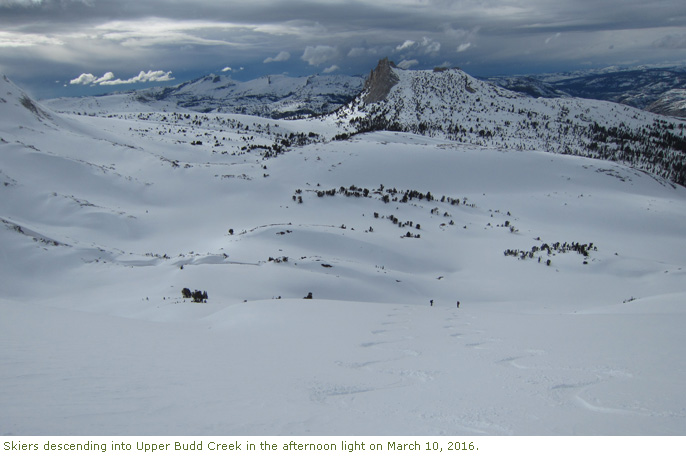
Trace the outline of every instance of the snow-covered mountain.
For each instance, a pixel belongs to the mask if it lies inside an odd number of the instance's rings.
[[[578,98],[532,98],[472,77],[458,69],[423,70],[401,70],[384,58],[372,73],[363,93],[353,102],[333,115],[347,132],[342,137],[359,132],[382,130],[404,131],[493,148],[531,149],[624,162],[634,167],[657,174],[682,185],[686,182],[686,140],[683,123],[676,119],[657,115],[616,103]]]
[[[659,99],[649,105],[646,109],[649,111],[669,116],[673,116],[682,118],[686,118],[686,89],[672,89],[661,95]]]
[[[174,86],[153,88],[96,97],[66,98],[46,100],[45,104],[61,111],[96,113],[112,112],[118,110],[134,111],[151,110],[162,110],[173,111],[186,110],[200,112],[237,113],[277,119],[287,117],[324,114],[333,111],[351,100],[360,92],[364,78],[340,75],[316,75],[304,77],[291,77],[283,75],[272,75],[244,82],[237,81],[227,76],[219,75],[209,75],[204,77]]]
[[[508,89],[537,97],[551,97],[570,96],[616,102],[662,114],[664,112],[654,111],[648,107],[672,89],[684,89],[686,85],[686,67],[679,66],[671,67],[642,66],[626,68],[611,67],[603,69],[533,75],[492,77],[487,80]]]
[[[303,77],[269,76],[246,82],[237,82],[229,77],[212,75],[171,87],[150,89],[104,96],[45,100],[43,104],[59,111],[101,115],[113,112],[138,112],[150,110],[240,113],[275,118],[322,114],[335,111],[341,127],[340,138],[357,132],[388,129],[441,137],[488,147],[527,148],[620,161],[640,169],[655,173],[679,184],[686,184],[686,145],[682,122],[613,103],[570,97],[567,92],[589,97],[594,87],[607,99],[619,99],[608,94],[609,86],[617,93],[636,98],[637,87],[650,99],[670,84],[678,84],[683,73],[677,68],[639,68],[628,70],[609,68],[605,70],[543,75],[538,79],[531,77],[502,78],[496,81],[517,90],[506,90],[491,82],[474,78],[458,69],[436,69],[432,71],[400,70],[384,58],[363,85],[363,78],[331,75]],[[660,114],[679,115],[679,91],[668,94],[651,108]]]
[[[496,121],[540,122],[548,114],[552,126],[575,125],[575,116],[613,113],[605,104],[596,109],[570,100],[569,112],[558,122],[558,103],[535,116],[531,99],[477,81],[459,72],[405,72],[389,67],[376,72],[361,101],[331,117],[281,120],[236,114],[149,111],[107,112],[87,116],[52,111],[0,77],[0,418],[0,430],[7,435],[628,435],[682,434],[686,427],[685,366],[686,188],[620,163],[547,152],[522,125],[520,147],[506,148],[449,139],[449,134],[376,131],[330,142],[364,124],[347,120],[371,114],[411,126],[432,119],[460,120],[495,132]],[[207,303],[184,298],[183,288],[207,292]],[[437,93],[417,95],[409,89],[421,83],[435,84]],[[439,109],[453,94],[455,118]],[[405,109],[392,112],[393,101],[406,94]],[[463,133],[476,142],[480,133]]]

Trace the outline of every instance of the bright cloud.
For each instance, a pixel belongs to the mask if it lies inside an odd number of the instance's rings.
[[[323,73],[331,73],[340,69],[338,65],[333,65],[323,70]]]
[[[414,59],[410,60],[404,60],[397,64],[398,67],[402,69],[409,69],[410,67],[415,66],[419,63],[417,59]]]
[[[105,73],[102,77],[97,77],[89,73],[84,73],[74,79],[70,80],[70,84],[75,85],[117,85],[150,82],[160,82],[174,80],[174,79],[171,75],[171,71],[166,72],[162,71],[141,71],[138,75],[125,80],[119,79],[115,79],[114,73],[110,72]]]
[[[301,58],[303,60],[314,66],[321,65],[338,57],[339,53],[335,47],[326,45],[319,45],[315,46],[307,46]]]
[[[421,44],[422,49],[425,54],[433,54],[439,52],[442,45],[438,42],[426,37],[423,37]]]
[[[215,22],[207,20],[172,20],[157,18],[148,18],[134,21],[112,21],[98,25],[94,30],[96,35],[104,39],[120,43],[124,46],[135,47],[144,47],[166,45],[180,45],[184,44],[210,46],[238,46],[238,42],[233,42],[222,39],[213,39],[205,36],[211,33],[219,33],[245,29],[247,26],[224,22]]]
[[[423,37],[421,41],[417,42],[412,40],[406,40],[400,45],[396,46],[395,51],[413,51],[418,52],[424,54],[435,54],[439,52],[441,48],[441,43],[427,37]]]
[[[471,42],[467,42],[469,43],[464,43],[459,45],[457,49],[457,52],[460,53],[465,51],[471,47]]]
[[[403,44],[397,46],[396,49],[398,51],[404,50],[410,48],[416,44],[415,41],[410,40],[406,40]]]
[[[39,5],[43,3],[43,0],[0,0],[0,7],[22,6],[26,6],[26,7]]]
[[[289,52],[285,51],[280,51],[276,57],[269,57],[265,59],[263,63],[279,62],[283,62],[289,60],[291,56]]]
[[[49,36],[37,34],[13,33],[0,31],[0,48],[10,48],[27,47],[43,45],[60,45],[64,44],[63,41]]]
[[[39,6],[47,2],[44,0],[0,0],[0,7],[11,7],[15,6],[26,7],[32,7]],[[87,5],[91,5],[91,0],[70,0],[71,2],[78,3],[82,3]],[[62,0],[63,2],[66,0]]]
[[[70,80],[70,84],[75,85],[86,85],[93,84],[98,78],[92,74],[88,73],[83,73],[77,78]]]

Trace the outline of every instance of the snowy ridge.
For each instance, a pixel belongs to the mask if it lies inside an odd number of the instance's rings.
[[[0,119],[0,125],[5,128],[10,128],[20,125],[33,126],[54,124],[54,114],[44,107],[33,100],[22,90],[3,75],[0,79],[0,105],[4,115]]]
[[[45,101],[56,110],[73,112],[102,113],[121,111],[134,112],[154,110],[232,113],[278,118],[328,113],[342,106],[359,93],[363,82],[362,78],[338,75],[316,75],[305,77],[292,77],[281,75],[267,76],[244,82],[236,81],[229,77],[218,75],[210,75],[172,87],[144,89],[128,93],[73,99],[66,98]]]
[[[598,70],[590,70],[561,73],[533,75],[491,77],[486,79],[508,89],[535,96],[550,97],[570,96],[616,102],[658,113],[660,111],[653,111],[649,106],[670,90],[683,88],[686,83],[686,67],[680,66],[643,65],[643,66],[623,68],[617,67],[610,67]]]
[[[329,142],[351,125],[333,117],[279,121],[240,114],[172,112],[106,112],[92,117],[44,110],[53,121],[36,115],[17,89],[3,85],[0,106],[0,352],[0,430],[12,435],[371,435],[586,435],[681,434],[686,426],[684,347],[686,251],[686,189],[619,163],[526,149],[494,148],[406,132],[377,131]],[[461,101],[466,107],[489,89],[453,70],[452,81],[468,88]],[[208,291],[207,303],[195,303],[182,296],[183,288]],[[399,81],[387,95],[390,101],[415,75],[399,72]],[[356,104],[359,117],[370,107]],[[512,94],[511,103],[527,100]]]
[[[366,131],[387,130],[403,131],[488,147],[522,150],[531,149],[624,162],[636,168],[651,172],[683,185],[686,181],[686,139],[683,122],[614,103],[576,98],[534,99],[474,78],[457,69],[416,71],[392,68],[393,75],[399,81],[390,91],[385,99],[374,103],[366,103],[364,93],[347,107],[338,111],[334,116],[349,134]]]

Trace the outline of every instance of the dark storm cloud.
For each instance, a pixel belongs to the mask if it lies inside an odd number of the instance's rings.
[[[658,48],[677,49],[686,49],[686,34],[677,34],[673,35],[668,35],[654,42],[653,45]]]
[[[134,76],[142,71],[172,71],[176,79],[224,69],[245,67],[244,78],[270,72],[310,73],[326,72],[366,73],[379,58],[387,56],[409,67],[426,68],[443,64],[458,65],[475,74],[576,68],[580,66],[683,61],[686,30],[686,7],[681,0],[645,1],[609,0],[562,2],[546,0],[461,0],[453,1],[431,0],[359,1],[339,0],[272,0],[232,1],[208,0],[181,1],[153,0],[0,0],[0,71],[20,79],[40,74],[52,80],[69,81],[83,75],[94,75],[95,81],[111,71],[124,81],[139,81]]]

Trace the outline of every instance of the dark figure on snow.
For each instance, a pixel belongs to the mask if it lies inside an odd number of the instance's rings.
[[[430,306],[433,306],[434,301],[432,300],[434,299],[430,300]]]
[[[457,301],[457,307],[459,310],[460,305],[460,301]]]

